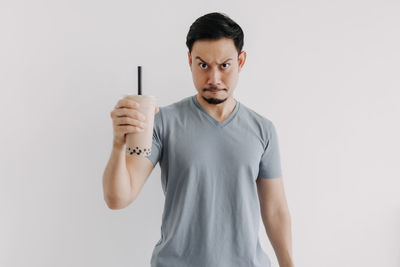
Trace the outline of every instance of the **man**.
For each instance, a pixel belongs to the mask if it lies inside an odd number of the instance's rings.
[[[186,42],[188,49],[188,58],[197,94],[156,110],[154,121],[152,153],[148,156],[127,156],[126,161],[131,181],[130,199],[113,206],[119,208],[125,207],[136,198],[155,165],[160,162],[162,185],[165,196],[165,202],[161,228],[161,237],[154,249],[151,260],[151,267],[265,267],[272,266],[269,257],[261,248],[258,237],[259,222],[260,214],[270,241],[274,249],[281,267],[292,267],[290,217],[284,193],[277,133],[273,123],[268,119],[251,110],[232,96],[238,80],[238,76],[245,62],[247,52],[243,51],[243,33],[239,25],[222,13],[210,13],[199,18],[191,25]]]

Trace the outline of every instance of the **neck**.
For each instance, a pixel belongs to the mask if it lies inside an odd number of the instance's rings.
[[[224,102],[217,104],[211,104],[209,103],[205,100],[203,98],[200,94],[197,94],[196,97],[200,105],[213,117],[217,120],[220,121],[224,121],[233,111],[237,103],[237,101],[232,97],[234,96],[229,96]]]

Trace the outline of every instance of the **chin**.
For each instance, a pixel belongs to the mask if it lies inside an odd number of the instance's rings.
[[[212,104],[219,104],[224,102],[228,99],[227,97],[223,98],[225,97],[211,97],[203,96],[202,94],[202,97],[207,103]]]

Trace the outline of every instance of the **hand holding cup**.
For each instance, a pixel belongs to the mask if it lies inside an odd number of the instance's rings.
[[[142,133],[146,131],[150,123],[151,125],[151,133],[153,129],[153,123],[154,117],[148,121],[146,117],[145,110],[147,109],[141,109],[140,105],[141,103],[140,99],[143,99],[143,96],[139,95],[127,95],[118,101],[116,105],[110,114],[113,122],[114,144],[122,146],[126,144],[127,140],[127,134],[133,134]],[[154,106],[154,111],[149,113],[151,117],[151,113],[155,114],[159,112],[159,106]],[[143,107],[147,104],[143,101]]]

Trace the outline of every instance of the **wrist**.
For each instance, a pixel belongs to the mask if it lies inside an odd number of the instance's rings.
[[[114,139],[113,144],[113,149],[119,151],[121,151],[125,149],[125,145],[124,143],[122,144],[118,142],[117,143]]]

